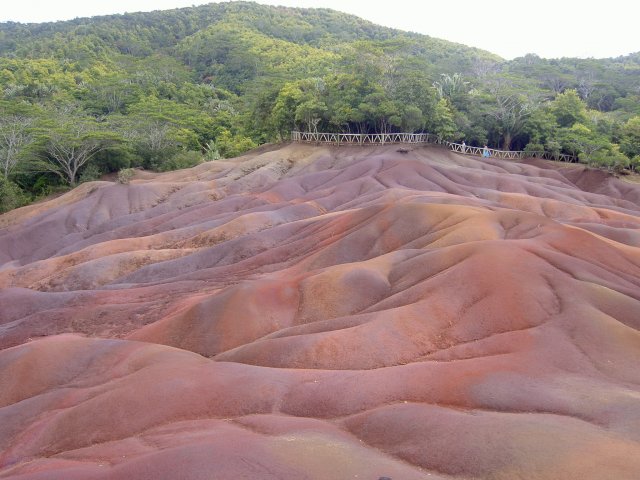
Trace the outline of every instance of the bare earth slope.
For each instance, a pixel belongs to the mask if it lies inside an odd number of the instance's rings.
[[[430,146],[399,154],[397,147],[341,148],[291,145],[261,149],[238,159],[165,174],[141,173],[129,186],[100,182],[83,185],[59,199],[0,215],[0,478],[31,479],[453,479],[639,479],[640,471],[640,187],[576,166],[477,159]]]

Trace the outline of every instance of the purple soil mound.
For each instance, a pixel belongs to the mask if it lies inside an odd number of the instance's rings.
[[[260,149],[238,159],[207,163],[191,169],[163,174],[139,173],[129,186],[94,181],[57,199],[0,215],[0,479],[357,479],[638,480],[640,469],[640,187],[576,165],[474,159],[432,146],[399,153],[396,146],[362,148],[293,145]]]

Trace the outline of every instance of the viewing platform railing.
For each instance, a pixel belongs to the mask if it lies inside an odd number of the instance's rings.
[[[542,158],[543,159],[556,160],[568,162],[576,162],[577,160],[575,156],[564,154],[555,154],[550,152],[540,151],[507,151],[488,148],[489,154],[492,157],[504,159]],[[441,142],[453,151],[466,154],[483,156],[484,147],[474,147],[445,141]]]
[[[291,138],[293,142],[341,145],[374,145],[397,144],[438,144],[443,145],[455,152],[465,154],[483,156],[484,147],[469,146],[440,139],[435,135],[427,133],[396,133],[374,134],[333,133],[292,131]],[[577,162],[577,157],[565,154],[558,154],[542,151],[508,151],[489,148],[489,155],[494,158],[507,159],[539,158],[569,162]]]
[[[320,143],[326,143],[339,145],[346,144],[352,144],[359,145],[405,143],[415,144],[436,143],[436,136],[426,133],[421,133],[417,134],[411,133],[364,134],[338,133],[304,132],[292,131],[292,140],[297,142]]]

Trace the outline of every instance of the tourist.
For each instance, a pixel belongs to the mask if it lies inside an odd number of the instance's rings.
[[[486,144],[483,148],[482,156],[486,158],[490,157],[490,153],[489,149],[487,145]]]

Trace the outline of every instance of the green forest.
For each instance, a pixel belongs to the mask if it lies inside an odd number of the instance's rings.
[[[430,132],[446,140],[513,150],[545,151],[575,155],[582,163],[621,172],[640,169],[640,53],[609,59],[542,59],[533,54],[508,61],[488,52],[426,36],[380,27],[359,18],[327,9],[298,9],[234,2],[165,11],[117,15],[42,24],[0,23],[0,213],[108,173],[138,167],[160,171],[189,167],[204,161],[236,156],[263,143],[287,140],[292,129],[340,132]]]

